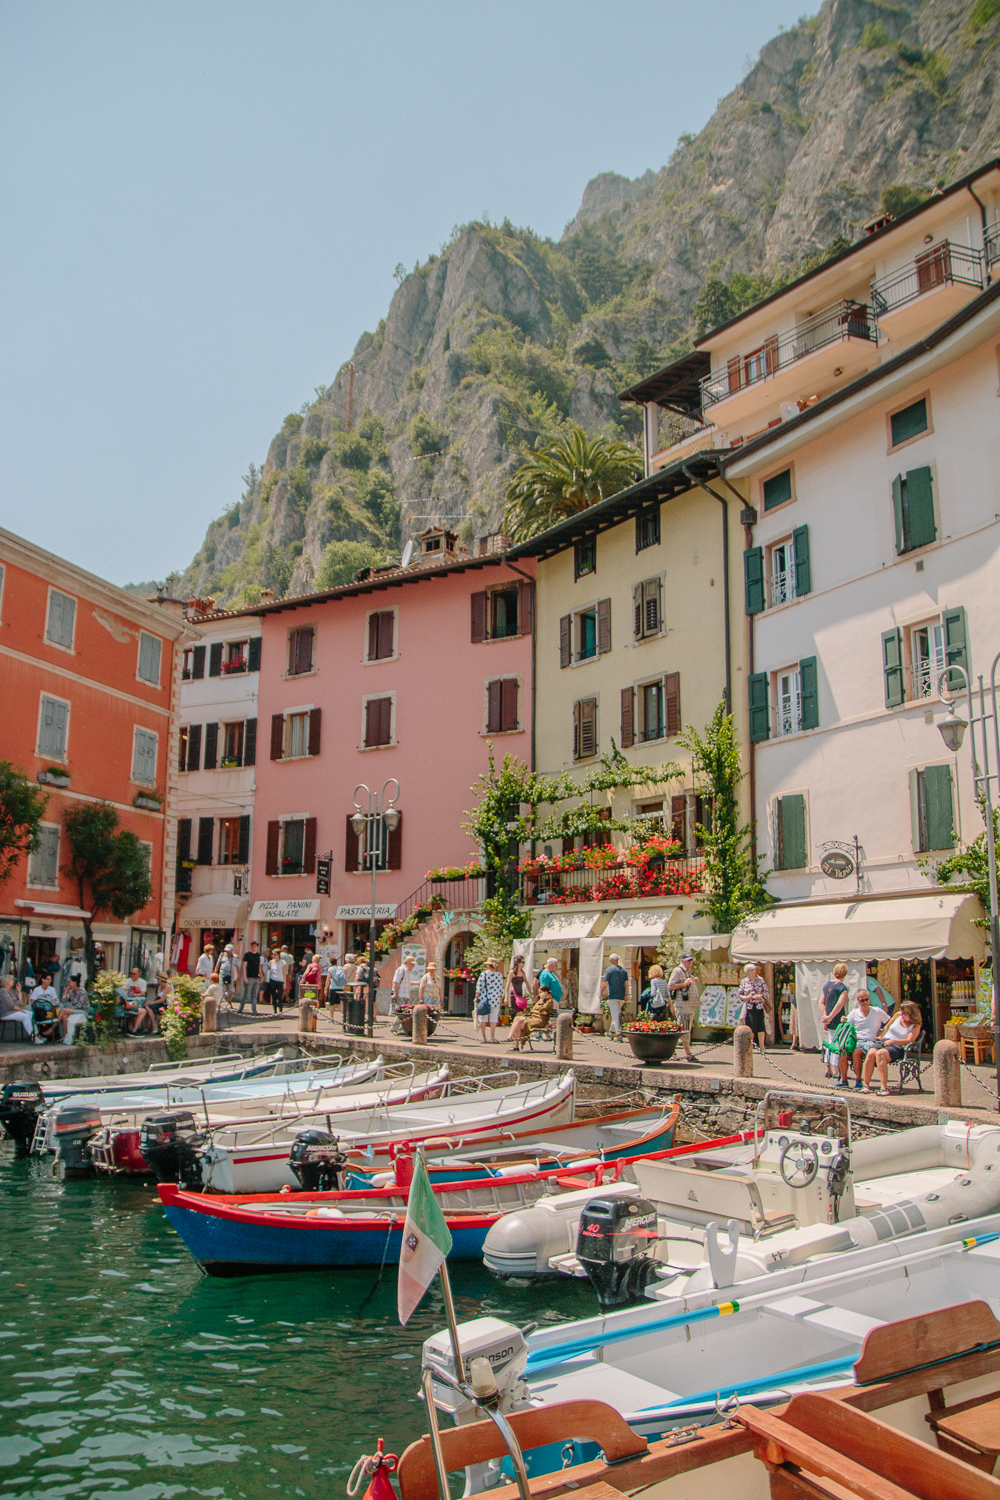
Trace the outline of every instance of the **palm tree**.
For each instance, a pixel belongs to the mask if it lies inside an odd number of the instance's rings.
[[[621,490],[636,480],[642,472],[642,461],[636,450],[624,441],[601,437],[590,438],[582,427],[574,426],[568,432],[527,456],[515,473],[506,494],[506,506],[502,522],[503,532],[514,540],[523,541],[564,519],[587,509],[598,501]]]

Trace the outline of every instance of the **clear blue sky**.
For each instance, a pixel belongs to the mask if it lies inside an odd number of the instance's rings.
[[[587,179],[606,169],[633,176],[666,163],[680,133],[699,130],[763,43],[800,14],[808,0],[669,0],[633,7],[616,0],[427,0],[421,5],[374,0],[0,0],[0,155],[4,228],[0,243],[3,287],[0,524],[118,583],[162,577],[191,560],[208,522],[237,497],[248,461],[261,462],[281,419],[328,380],[389,305],[395,265],[427,258],[459,223],[487,212],[556,237],[574,214]]]

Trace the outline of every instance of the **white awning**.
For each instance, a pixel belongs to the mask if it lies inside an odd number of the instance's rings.
[[[573,946],[589,935],[600,913],[596,912],[563,911],[549,914],[540,930],[535,936],[535,946]]]
[[[16,899],[13,905],[39,916],[69,918],[78,920],[89,919],[91,915],[90,911],[74,906],[46,903],[20,899]]]
[[[913,958],[983,958],[985,954],[985,931],[973,925],[973,919],[982,915],[978,899],[965,893],[910,896],[883,900],[864,900],[807,906],[780,905],[745,921],[732,935],[730,950],[733,961],[829,962]]]
[[[693,953],[698,952],[709,952],[719,950],[728,950],[732,935],[727,934],[693,935],[682,936],[681,940],[687,950]]]
[[[626,910],[615,912],[601,935],[605,942],[614,941],[627,946],[653,946],[663,935],[676,910],[672,907],[658,910]]]
[[[223,929],[244,928],[247,918],[247,901],[243,898],[232,894],[218,893],[195,896],[179,911],[176,921],[177,928],[212,928]]]
[[[315,921],[319,915],[319,898],[279,901],[256,901],[250,913],[250,920],[264,922]]]

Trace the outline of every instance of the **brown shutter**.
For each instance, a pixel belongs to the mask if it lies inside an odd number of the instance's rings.
[[[345,868],[346,872],[357,871],[360,867],[360,854],[359,839],[353,828],[351,815],[348,815],[346,821]]]
[[[398,825],[388,835],[387,860],[387,869],[392,870],[400,870],[402,863],[402,813],[400,813]]]
[[[501,730],[502,703],[502,684],[500,680],[495,680],[488,683],[487,688],[487,733],[497,733]]]
[[[204,727],[204,754],[203,765],[204,769],[213,769],[217,766],[218,752],[218,739],[219,723],[207,723]]]
[[[269,821],[267,827],[267,836],[265,874],[270,875],[277,875],[279,871],[279,857],[280,823],[276,821]]]
[[[523,635],[531,633],[533,620],[533,585],[526,581],[519,581],[519,633]]]
[[[560,624],[560,667],[565,668],[570,664],[571,656],[571,615],[561,617]]]
[[[244,753],[243,762],[244,766],[255,766],[256,755],[257,718],[250,718],[245,721],[244,740]]]
[[[664,679],[664,698],[665,732],[668,737],[678,734],[681,729],[680,688],[679,673],[668,673]]]
[[[501,681],[500,704],[500,731],[512,731],[518,729],[518,683],[516,679],[505,679]]]
[[[309,740],[309,748],[308,752],[311,757],[320,755],[321,735],[321,708],[313,708],[310,713]]]
[[[604,654],[611,651],[611,599],[604,599],[597,602],[597,654]]]
[[[194,724],[189,727],[188,740],[187,769],[194,772],[200,768],[201,760],[202,724]]]
[[[365,747],[371,747],[379,743],[377,736],[380,720],[379,704],[380,700],[370,699],[365,703],[365,720],[364,743]]]
[[[179,748],[178,769],[182,772],[186,770],[187,753],[189,732],[187,725],[180,727],[179,738]]]
[[[621,690],[621,748],[628,748],[634,746],[634,689],[631,687]]]
[[[271,736],[270,757],[273,761],[282,758],[284,730],[284,716],[280,714],[273,714],[271,722]]]
[[[381,714],[379,744],[388,746],[391,742],[391,728],[392,702],[391,698],[380,699]]]
[[[471,642],[483,642],[486,637],[486,594],[484,590],[471,595]]]
[[[392,656],[394,647],[394,615],[392,611],[385,611],[380,613],[379,622],[379,653],[381,657],[388,658]]]
[[[727,364],[728,392],[731,394],[740,390],[742,384],[740,362],[739,356],[728,359]]]
[[[317,833],[317,818],[307,818],[305,822],[304,839],[303,874],[315,874]]]
[[[374,660],[378,659],[379,633],[379,613],[372,613],[369,617],[368,642],[368,660]]]
[[[670,797],[670,836],[680,843],[683,852],[686,848],[685,830],[687,801],[686,793]]]
[[[588,699],[580,703],[580,759],[591,757],[596,752],[596,700]]]
[[[313,627],[304,627],[296,630],[293,636],[293,673],[297,675],[311,671],[313,660]]]

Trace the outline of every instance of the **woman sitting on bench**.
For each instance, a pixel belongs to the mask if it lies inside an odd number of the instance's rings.
[[[550,1028],[555,1003],[550,989],[543,987],[539,989],[537,998],[529,1011],[520,1013],[515,1017],[508,1039],[513,1044],[510,1050],[518,1051],[523,1049],[525,1033],[529,1035]]]
[[[890,1063],[901,1061],[908,1046],[917,1039],[923,1027],[920,1009],[914,1002],[907,1001],[902,1004],[900,1014],[892,1018],[881,1030],[875,1045],[867,1053],[864,1060],[864,1093],[871,1093],[870,1083],[877,1064],[881,1085],[879,1092],[884,1096],[888,1095],[888,1068]]]

